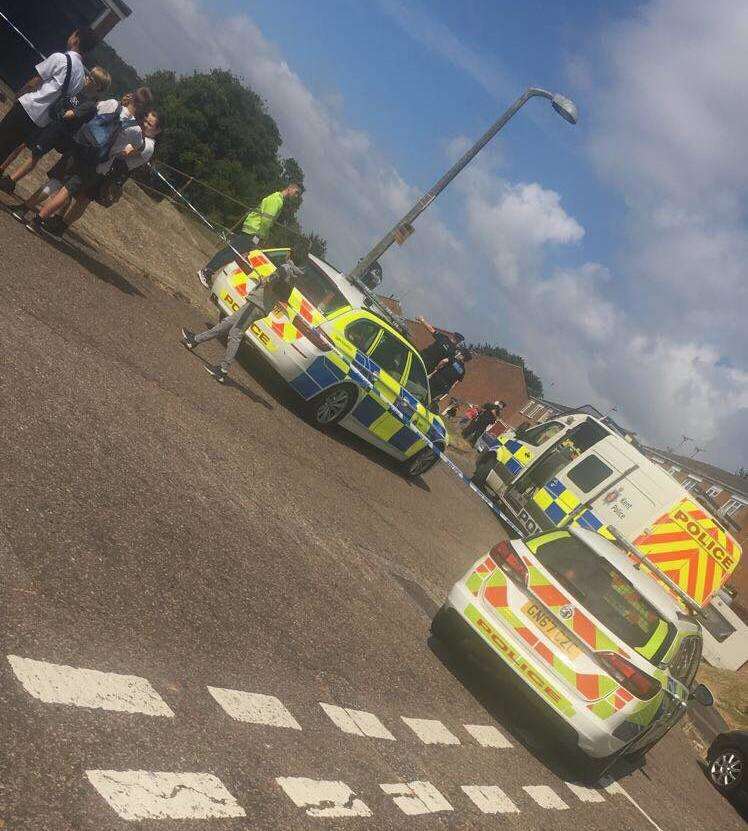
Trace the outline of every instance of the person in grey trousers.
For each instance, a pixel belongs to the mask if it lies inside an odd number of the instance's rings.
[[[230,366],[234,360],[246,331],[253,322],[264,317],[270,313],[277,302],[287,300],[291,289],[291,278],[296,273],[301,273],[300,269],[289,260],[278,267],[274,273],[260,282],[255,289],[248,293],[245,305],[223,319],[210,329],[196,334],[186,328],[182,329],[182,343],[190,352],[198,345],[226,334],[228,335],[227,347],[223,360],[215,366],[206,365],[205,369],[218,383],[224,383]]]

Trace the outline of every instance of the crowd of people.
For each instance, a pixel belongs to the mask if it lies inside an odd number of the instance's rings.
[[[98,42],[90,28],[82,27],[69,34],[66,51],[54,53],[35,66],[35,75],[20,89],[15,103],[0,123],[0,191],[13,195],[18,183],[35,169],[41,160],[54,150],[61,158],[47,171],[48,181],[12,213],[34,231],[60,238],[71,224],[81,217],[92,200],[107,208],[120,199],[124,183],[134,170],[150,161],[154,153],[156,140],[164,128],[163,114],[155,107],[151,92],[146,86],[128,92],[119,100],[105,97],[111,85],[111,78],[106,69],[96,66],[88,70],[84,63],[85,56]],[[16,163],[24,148],[31,154],[21,164]]]

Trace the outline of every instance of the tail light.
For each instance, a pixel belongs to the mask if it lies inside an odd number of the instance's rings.
[[[292,325],[318,349],[324,352],[328,351],[332,348],[329,342],[323,333],[319,331],[316,327],[311,326],[301,315],[297,314],[292,319]]]
[[[528,570],[523,560],[515,550],[509,541],[502,541],[492,548],[490,552],[490,556],[507,576],[516,581],[526,585],[528,578]]]
[[[640,670],[625,658],[617,653],[605,651],[595,653],[596,658],[607,672],[627,690],[640,700],[648,700],[654,697],[661,689],[660,682]]]

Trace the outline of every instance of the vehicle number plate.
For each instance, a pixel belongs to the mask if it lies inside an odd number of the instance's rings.
[[[557,627],[552,619],[546,612],[533,602],[530,601],[523,606],[522,610],[525,615],[530,618],[543,633],[570,658],[575,659],[581,654],[580,649]]]

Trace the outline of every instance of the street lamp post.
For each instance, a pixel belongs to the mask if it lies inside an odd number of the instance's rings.
[[[515,101],[487,131],[415,204],[410,210],[357,264],[349,274],[349,280],[360,285],[360,279],[387,250],[398,237],[404,239],[411,231],[410,225],[436,198],[456,176],[460,173],[479,152],[507,123],[530,98],[537,96],[544,97],[551,101],[553,108],[568,122],[575,124],[578,118],[578,111],[574,102],[564,96],[531,86]],[[368,290],[363,287],[368,295]]]

